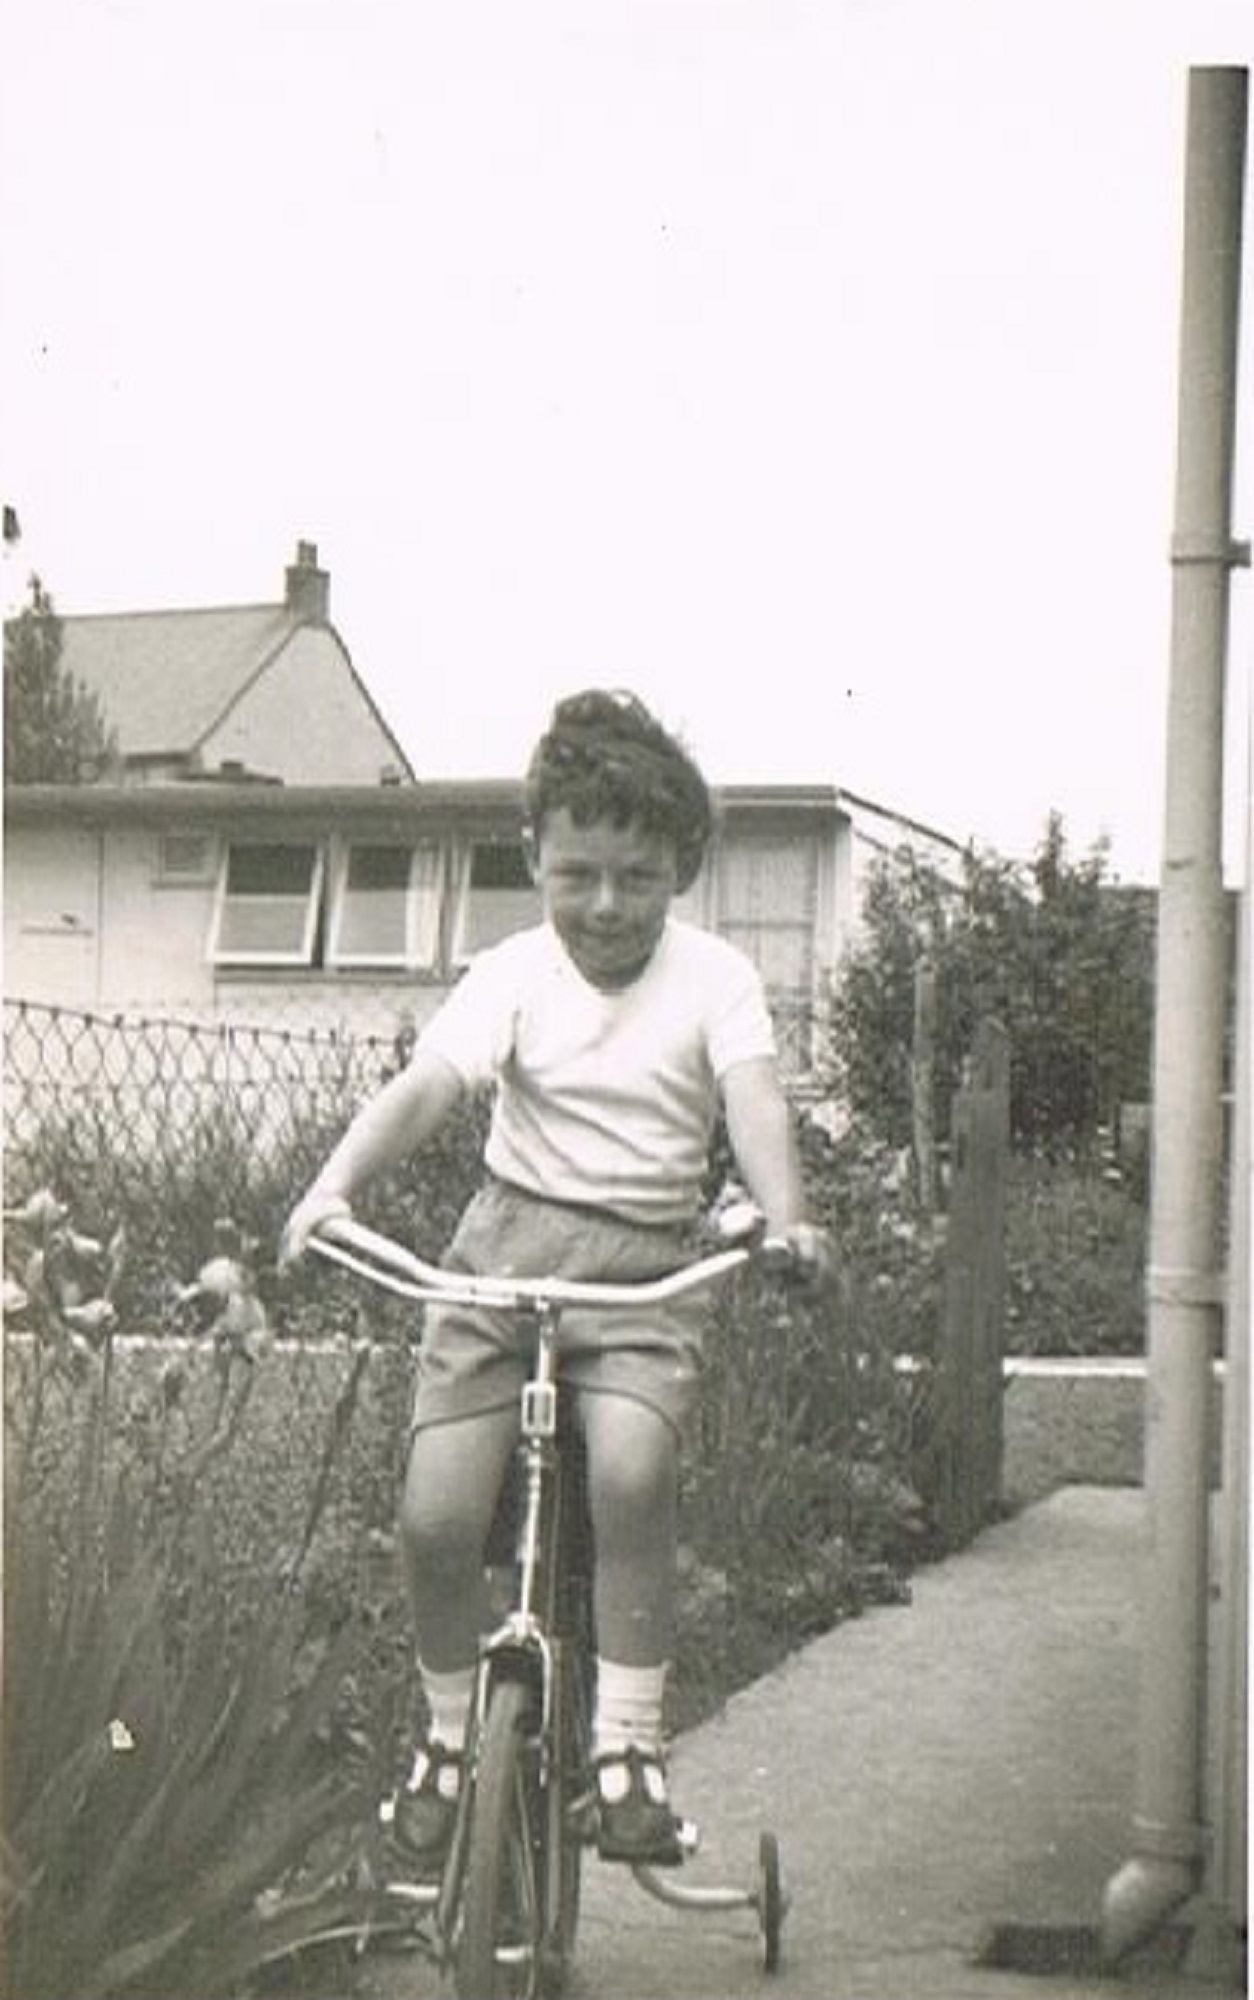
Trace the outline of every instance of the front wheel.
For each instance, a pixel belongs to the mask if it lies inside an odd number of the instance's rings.
[[[552,1761],[545,1802],[547,1911],[542,1991],[553,1997],[565,1991],[573,1957],[580,1911],[584,1833],[580,1821],[586,1809],[588,1707],[587,1654],[576,1642],[566,1641],[554,1646]]]
[[[541,1989],[544,1901],[539,1844],[538,1772],[529,1690],[519,1682],[501,1680],[491,1695],[479,1745],[459,1940],[454,1959],[456,1989],[461,2000],[535,2000]]]

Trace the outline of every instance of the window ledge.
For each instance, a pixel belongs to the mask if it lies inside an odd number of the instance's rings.
[[[215,965],[211,969],[217,985],[266,985],[308,988],[319,986],[370,986],[439,987],[451,985],[456,975],[429,968],[369,967],[314,967],[298,965]]]

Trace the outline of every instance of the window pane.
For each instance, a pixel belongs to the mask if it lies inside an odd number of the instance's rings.
[[[251,956],[277,954],[286,957],[303,957],[308,909],[308,897],[292,898],[251,896],[224,903],[217,943],[217,956]]]
[[[525,853],[520,842],[478,842],[472,850],[471,889],[534,891]]]
[[[347,884],[350,892],[406,891],[409,883],[412,851],[408,847],[387,845],[355,845],[350,849]]]
[[[539,920],[541,912],[540,898],[529,871],[524,850],[519,842],[483,841],[473,846],[460,953],[466,957]]]
[[[312,844],[257,843],[230,846],[213,955],[220,961],[307,963],[313,951],[316,890],[320,879],[318,849]]]
[[[355,844],[350,851],[335,949],[337,958],[403,962],[407,955],[407,913],[412,851],[406,847]]]
[[[227,897],[243,896],[307,895],[312,882],[316,856],[316,847],[269,844],[231,846],[228,863]]]

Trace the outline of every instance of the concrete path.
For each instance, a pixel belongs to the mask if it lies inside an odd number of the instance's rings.
[[[1069,1488],[984,1533],[970,1549],[916,1575],[912,1606],[879,1608],[815,1641],[676,1745],[671,1767],[677,1804],[702,1825],[702,1853],[683,1870],[687,1880],[751,1882],[763,1827],[779,1835],[790,1903],[779,1974],[766,1978],[753,1914],[690,1915],[655,1903],[622,1870],[589,1861],[574,2000],[1020,2000],[1105,2000],[1109,1996],[1237,1992],[1151,1969],[1117,1979],[984,1969],[975,1962],[982,1941],[999,1924],[1055,1932],[1098,1924],[1103,1886],[1127,1855],[1139,1677],[1144,1501],[1138,1490]],[[418,2000],[413,1962],[370,1981],[375,2000]]]

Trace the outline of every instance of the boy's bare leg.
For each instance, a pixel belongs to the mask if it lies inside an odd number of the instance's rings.
[[[518,1411],[513,1405],[497,1412],[423,1427],[413,1437],[400,1509],[399,1526],[406,1587],[422,1666],[439,1674],[455,1673],[474,1665],[483,1615],[483,1553],[505,1468],[518,1436]]]
[[[678,1470],[677,1442],[672,1427],[653,1409],[620,1395],[587,1393],[580,1406],[587,1441],[590,1506],[596,1554],[594,1596],[598,1651],[604,1657],[629,1667],[655,1668],[670,1660],[674,1643]]]
[[[650,1408],[621,1397],[587,1393],[582,1402],[588,1448],[589,1492],[596,1551],[594,1602],[597,1631],[597,1685],[593,1737],[599,1799],[598,1846],[607,1859],[674,1864],[682,1857],[663,1773],[663,1712],[665,1680],[674,1640],[678,1465],[676,1440],[670,1425]]]
[[[518,1433],[517,1413],[510,1408],[484,1416],[423,1427],[413,1437],[399,1517],[403,1563],[417,1649],[417,1664],[428,1711],[428,1733],[415,1747],[411,1771],[393,1801],[392,1836],[409,1866],[422,1877],[439,1874],[455,1820],[484,1596],[483,1552],[504,1469]]]

